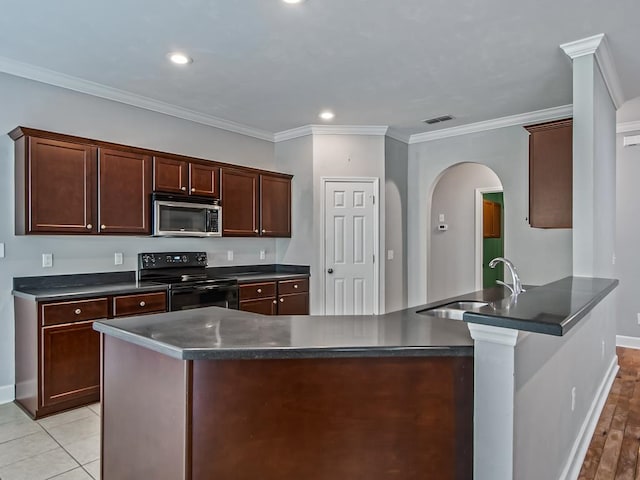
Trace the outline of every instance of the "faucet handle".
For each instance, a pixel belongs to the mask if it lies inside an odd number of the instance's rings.
[[[496,282],[496,284],[501,285],[507,288],[511,293],[511,295],[514,295],[515,293],[514,287],[513,287],[509,284],[497,279]]]

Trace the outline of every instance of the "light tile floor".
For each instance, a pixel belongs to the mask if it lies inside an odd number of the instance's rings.
[[[0,405],[0,480],[83,480],[100,479],[100,405],[96,404],[55,415],[36,421],[31,420],[22,410],[12,403]]]

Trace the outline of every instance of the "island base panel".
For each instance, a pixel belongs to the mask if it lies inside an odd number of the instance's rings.
[[[188,390],[190,364],[109,336],[101,335],[102,339],[102,476],[102,480],[138,480],[142,479],[169,480],[190,479],[187,463],[188,402],[186,394]]]
[[[472,478],[473,357],[436,357],[386,358],[193,361],[193,401],[192,458],[193,478],[288,480],[366,479],[371,480],[395,478],[405,480],[430,478],[460,480]]]

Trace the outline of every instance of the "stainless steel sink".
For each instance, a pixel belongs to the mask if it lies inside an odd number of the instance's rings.
[[[458,320],[462,320],[465,312],[488,305],[488,302],[476,301],[458,301],[435,308],[418,311],[417,313],[438,318],[444,318]]]

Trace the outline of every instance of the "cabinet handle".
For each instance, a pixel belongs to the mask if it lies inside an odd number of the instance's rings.
[[[79,315],[81,313],[81,309],[80,308],[76,308],[78,309],[75,309],[74,313],[77,315]]]
[[[283,303],[284,303],[284,298],[280,298],[280,302]]]
[[[102,224],[100,228],[102,229],[100,230],[105,230],[107,228],[106,225]]]
[[[87,224],[86,227],[87,229],[91,230],[93,228],[92,224]]]
[[[191,192],[195,192],[196,190],[193,186],[191,189]]]
[[[186,191],[186,187],[182,186],[184,187],[181,187],[182,192],[183,191]]]
[[[296,284],[294,284],[294,289],[298,289],[298,285]]]
[[[145,301],[141,301],[139,304],[140,307],[144,307],[146,305]]]
[[[257,293],[262,293],[262,289],[260,288],[258,288],[257,291]]]

